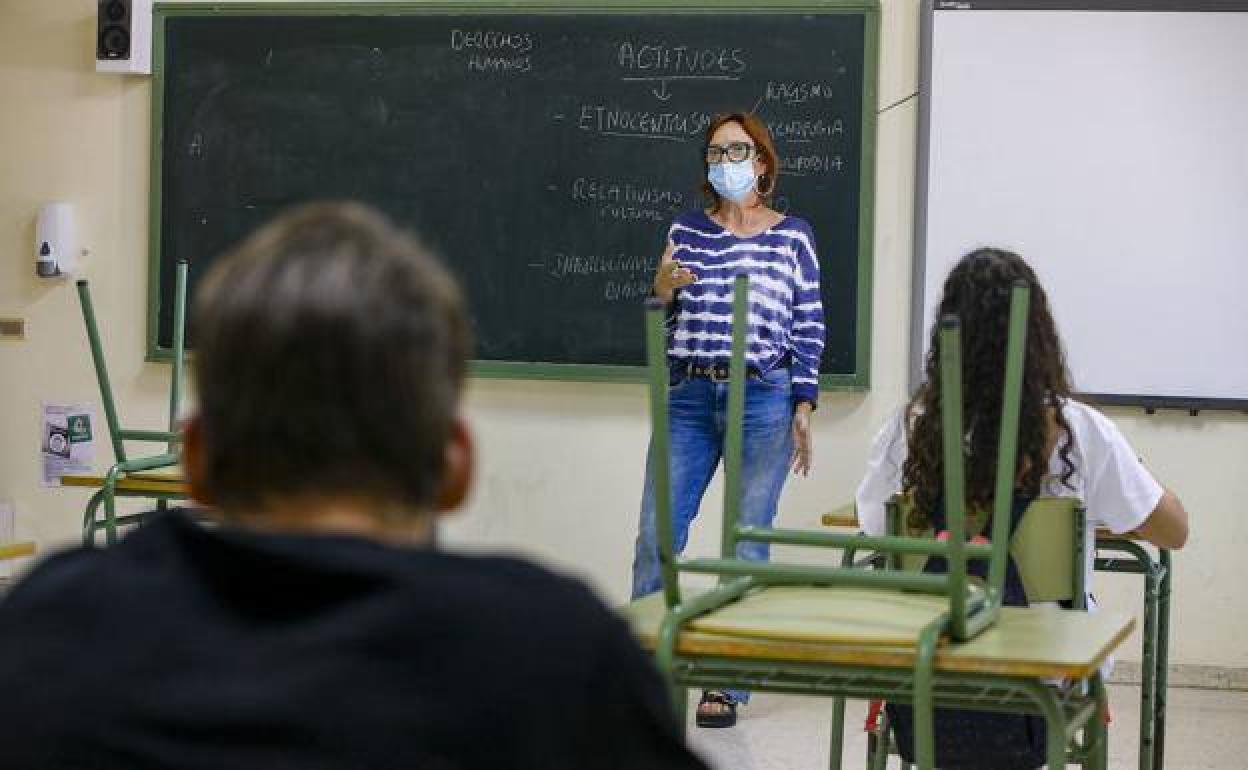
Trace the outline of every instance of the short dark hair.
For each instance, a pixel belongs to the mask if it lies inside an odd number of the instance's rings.
[[[204,453],[203,484],[222,511],[261,506],[279,498],[314,494],[360,497],[406,508],[426,509],[435,499],[443,470],[444,452],[458,406],[471,340],[459,286],[429,252],[374,211],[355,203],[314,203],[285,212],[217,261],[195,291],[191,321],[195,344],[194,368]]]

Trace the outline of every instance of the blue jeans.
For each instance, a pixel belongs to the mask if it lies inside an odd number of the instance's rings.
[[[691,523],[723,454],[728,384],[701,378],[682,378],[669,388],[673,545],[676,553],[684,552]],[[777,504],[793,458],[792,416],[789,369],[775,369],[760,378],[747,378],[743,429],[742,492],[739,524],[770,527],[777,513]],[[649,452],[633,568],[632,595],[635,599],[662,589],[657,546],[653,453]],[[769,544],[744,541],[737,546],[737,558],[765,561],[769,555]],[[737,700],[746,701],[749,693],[732,691]]]

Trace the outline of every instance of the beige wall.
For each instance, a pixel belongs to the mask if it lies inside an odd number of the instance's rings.
[[[143,363],[145,317],[149,87],[145,80],[95,75],[91,61],[94,7],[92,0],[3,0],[0,52],[0,316],[23,316],[29,325],[25,342],[0,342],[0,498],[17,504],[19,534],[36,539],[46,548],[75,539],[85,495],[75,490],[43,489],[38,485],[39,400],[96,400],[96,391],[72,284],[35,280],[30,257],[34,215],[41,202],[64,198],[76,203],[82,244],[90,250],[83,273],[91,279],[119,402],[128,422],[157,425],[163,415],[167,369]],[[469,508],[446,524],[447,540],[470,547],[498,547],[521,551],[588,578],[610,600],[625,597],[647,435],[643,392],[639,386],[483,381],[472,384],[467,406],[479,436],[481,479]],[[1248,529],[1240,502],[1248,498],[1248,419],[1238,415],[1153,416],[1124,412],[1114,415],[1158,474],[1183,495],[1195,517],[1193,543],[1178,558],[1174,662],[1248,667],[1248,605],[1240,591]],[[791,482],[781,505],[786,526],[816,526],[819,511],[850,499],[874,428],[905,395],[917,108],[913,100],[880,116],[871,393],[827,396],[816,416],[816,471],[810,479]],[[891,104],[916,91],[918,12],[915,0],[885,0],[880,105]],[[704,553],[714,549],[718,490],[714,486],[691,548]],[[1139,603],[1136,579],[1100,579],[1101,599],[1134,607]]]

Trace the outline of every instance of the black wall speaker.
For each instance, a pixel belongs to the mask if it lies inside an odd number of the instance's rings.
[[[145,74],[150,72],[152,13],[152,0],[97,0],[96,55],[96,71],[129,74]]]
[[[132,8],[130,0],[97,0],[97,41],[96,58],[100,60],[117,60],[130,58],[131,46]]]

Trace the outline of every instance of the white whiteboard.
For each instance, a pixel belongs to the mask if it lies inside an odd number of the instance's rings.
[[[959,257],[981,245],[1015,250],[1032,264],[1047,290],[1066,348],[1076,391],[1130,397],[1119,403],[1148,403],[1149,398],[1241,401],[1205,405],[1243,407],[1248,395],[1248,12],[989,10],[936,10],[928,17],[924,86],[925,129],[921,154],[915,312],[923,323],[914,329],[913,361],[916,375],[945,276]]]

